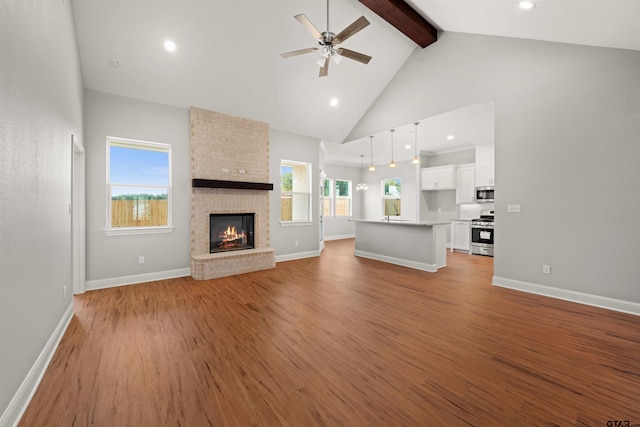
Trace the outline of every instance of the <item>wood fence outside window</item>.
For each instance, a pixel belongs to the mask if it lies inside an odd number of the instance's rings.
[[[112,227],[162,226],[168,225],[168,200],[112,200]]]

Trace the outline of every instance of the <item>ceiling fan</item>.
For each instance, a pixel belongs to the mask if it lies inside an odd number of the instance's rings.
[[[320,50],[322,55],[321,59],[316,62],[321,66],[319,77],[323,77],[328,75],[328,71],[330,59],[333,58],[337,65],[344,57],[360,62],[364,64],[368,64],[372,57],[358,52],[336,46],[349,38],[370,24],[370,23],[363,15],[339,33],[335,34],[329,30],[329,0],[327,0],[327,30],[321,33],[304,14],[294,16],[317,41],[320,47],[313,47],[280,54],[282,58],[287,58],[304,54]]]

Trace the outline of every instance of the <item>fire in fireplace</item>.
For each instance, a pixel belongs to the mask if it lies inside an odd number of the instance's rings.
[[[243,213],[241,214],[210,214],[210,253],[239,250],[250,249],[254,248],[254,213]]]

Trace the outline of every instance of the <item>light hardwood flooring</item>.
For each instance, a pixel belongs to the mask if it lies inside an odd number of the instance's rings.
[[[476,426],[575,425],[606,426],[611,419],[640,424],[640,317],[490,286],[493,269],[492,258],[448,252],[448,266],[434,274],[355,257],[353,240],[328,241],[321,257],[278,263],[276,269],[207,281],[195,281],[189,277],[89,292],[75,298],[75,314],[20,426]]]

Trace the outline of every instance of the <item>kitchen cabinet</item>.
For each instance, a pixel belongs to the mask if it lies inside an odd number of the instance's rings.
[[[455,173],[456,167],[455,165],[449,165],[445,166],[435,167],[421,169],[421,190],[442,190],[455,189],[456,177]]]
[[[476,146],[475,170],[475,186],[479,187],[484,186],[495,186],[494,169],[494,144],[489,145]]]
[[[458,166],[456,170],[456,204],[467,204],[475,203],[475,164],[464,164]]]
[[[451,221],[451,251],[457,250],[466,252],[470,252],[470,221]]]

